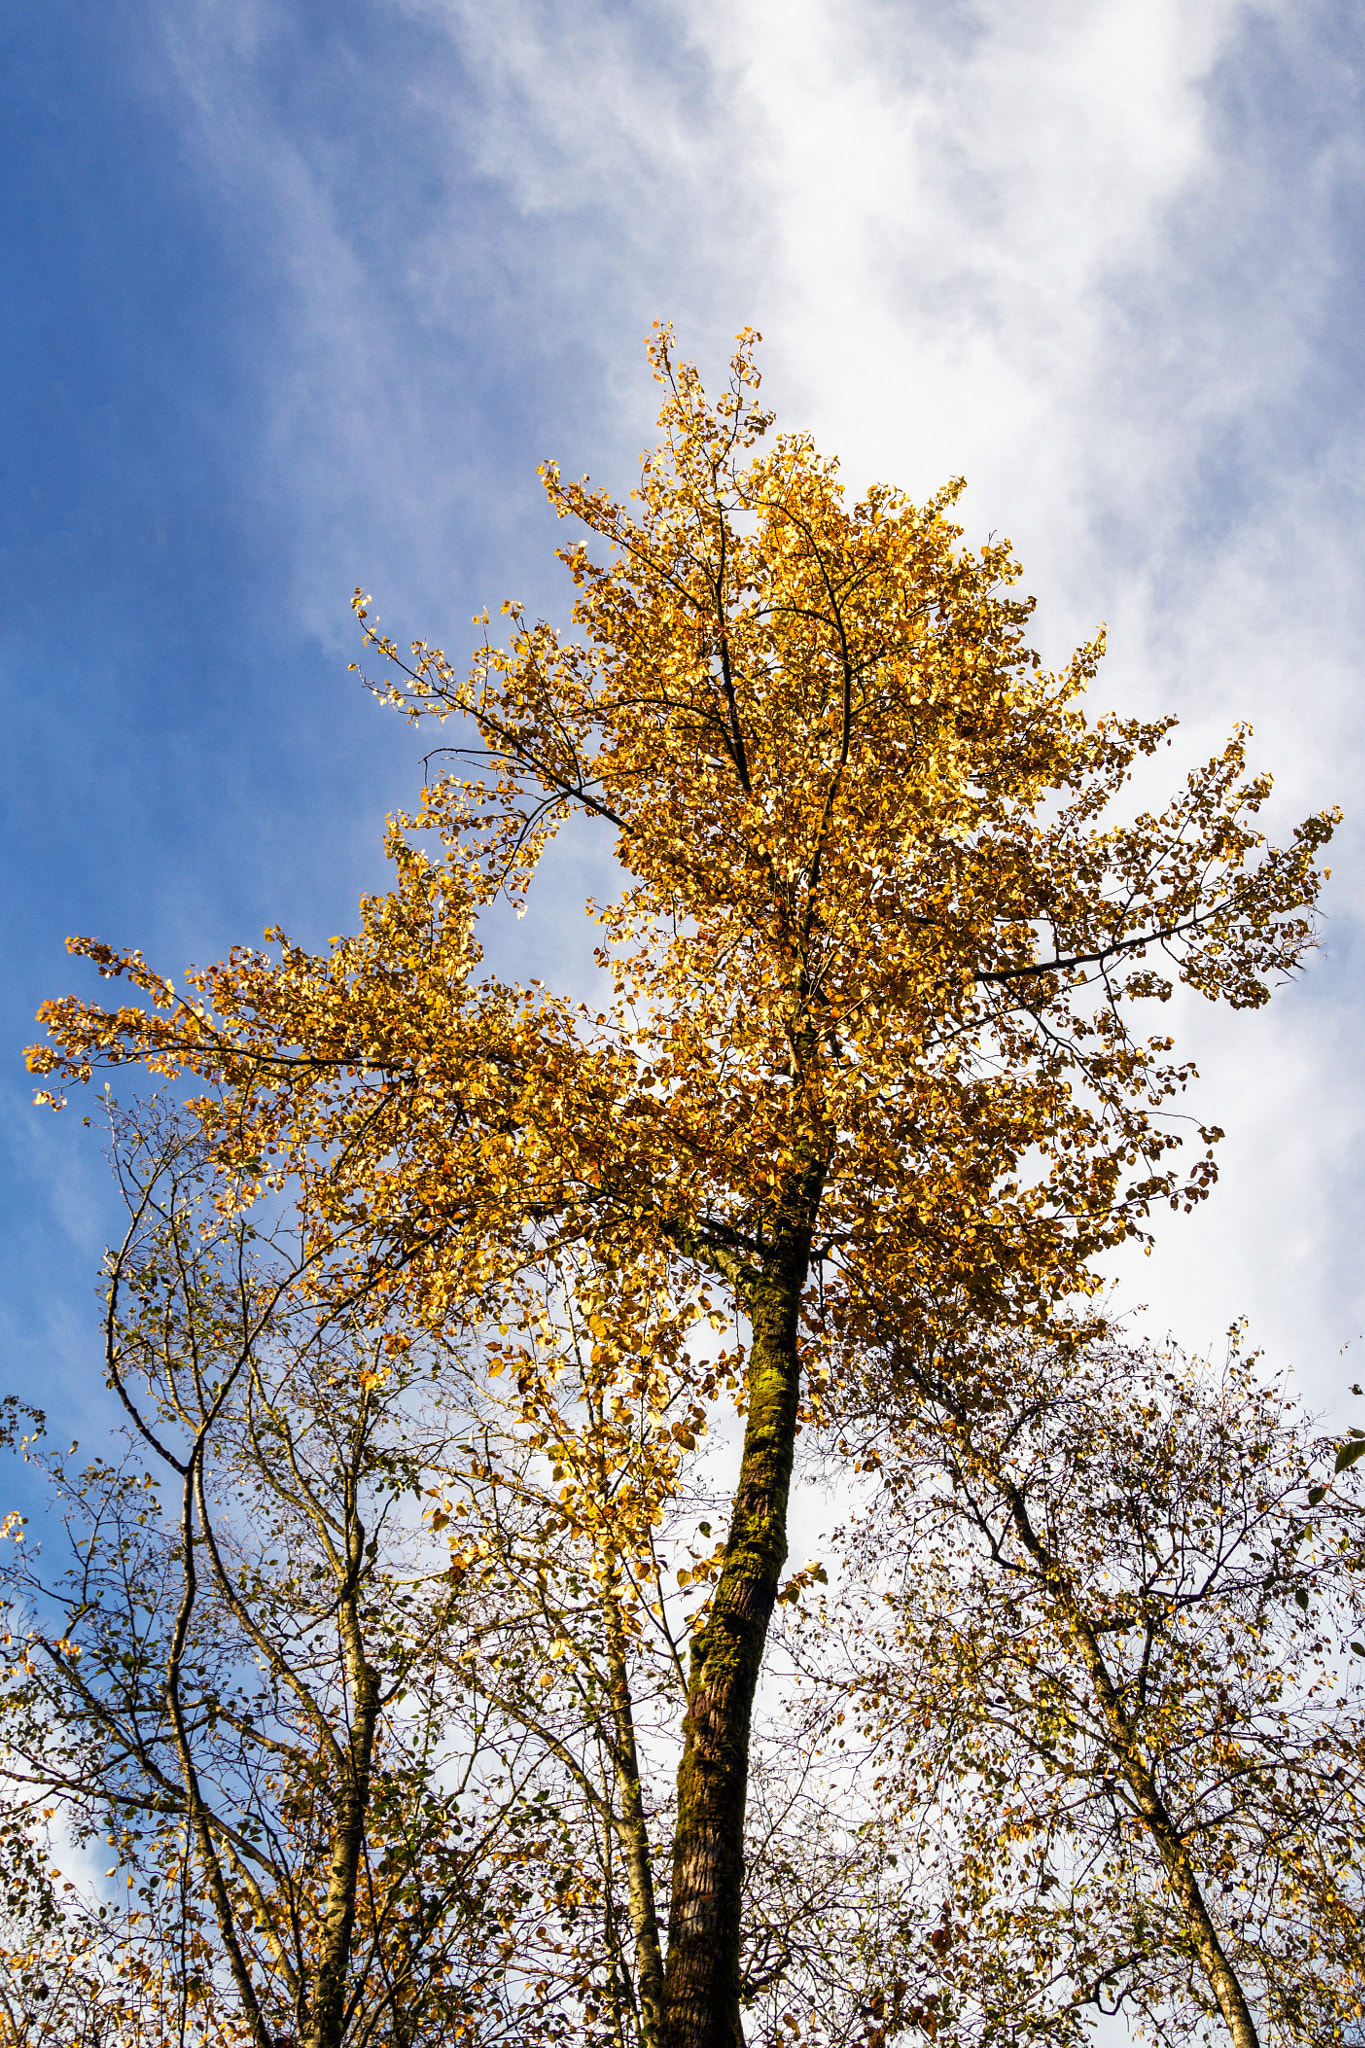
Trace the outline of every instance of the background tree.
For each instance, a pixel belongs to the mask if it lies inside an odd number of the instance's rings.
[[[396,890],[366,904],[363,934],[322,956],[237,954],[178,993],[136,956],[84,941],[77,947],[151,1000],[113,1013],[69,999],[44,1010],[54,1041],[33,1064],[77,1078],[129,1059],[203,1079],[203,1136],[226,1173],[300,1193],[310,1245],[347,1232],[359,1278],[427,1327],[438,1325],[453,1290],[508,1280],[555,1244],[579,1241],[611,1272],[671,1254],[690,1290],[707,1274],[725,1283],[747,1332],[743,1451],[711,1604],[691,1639],[672,1857],[663,2029],[668,2048],[730,2048],[741,2021],[745,1815],[755,1687],[785,1562],[793,1455],[804,1399],[818,1404],[826,1347],[868,1342],[889,1317],[910,1330],[954,1304],[1006,1327],[1044,1328],[1058,1302],[1093,1287],[1093,1256],[1141,1228],[1153,1203],[1197,1201],[1213,1175],[1209,1150],[1182,1172],[1164,1110],[1190,1077],[1163,1034],[1136,1035],[1134,1005],[1169,995],[1173,974],[1208,996],[1252,1006],[1303,957],[1330,816],[1308,819],[1285,851],[1266,850],[1254,823],[1269,780],[1245,779],[1241,734],[1158,814],[1108,821],[1136,761],[1163,745],[1171,724],[1084,717],[1098,644],[1051,676],[1024,642],[1031,605],[1008,594],[1019,573],[1006,544],[962,549],[949,487],[923,508],[878,485],[855,507],[805,436],[765,437],[749,335],[715,407],[660,330],[652,354],[665,394],[662,447],[644,463],[633,512],[546,469],[551,502],[608,545],[607,564],[568,548],[582,645],[515,615],[510,649],[485,648],[466,683],[439,651],[419,645],[410,665],[366,622],[396,672],[384,692],[412,712],[467,717],[492,764],[484,778],[444,780],[395,832]],[[616,999],[599,1015],[475,979],[474,917],[499,887],[520,891],[556,822],[577,807],[612,828],[628,886],[602,914]],[[438,858],[403,844],[403,827],[441,835]]]
[[[1304,1414],[1235,1350],[1220,1374],[1181,1356],[1108,1342],[1072,1352],[985,1345],[886,1362],[903,1381],[915,1421],[884,1463],[885,1488],[863,1526],[855,1553],[890,1583],[890,1634],[864,1633],[864,1674],[841,1673],[865,1711],[864,1733],[881,1759],[884,1795],[911,1816],[940,1803],[946,1835],[957,1844],[952,1918],[971,1924],[941,1972],[943,2031],[989,1940],[1027,1955],[1039,1991],[1051,1986],[1059,2010],[1130,2009],[1162,2040],[1187,2040],[1216,2014],[1238,2048],[1354,2041],[1365,2009],[1365,1903],[1356,1854],[1365,1794],[1365,1643],[1360,1643],[1362,1507],[1348,1477],[1331,1478],[1333,1444],[1316,1439]]]
[[[12,1665],[4,1698],[5,1771],[13,1789],[61,1805],[80,1840],[107,1834],[121,1878],[142,1902],[143,1973],[173,1982],[176,1945],[193,1947],[190,1993],[215,2027],[256,2047],[425,2044],[474,2026],[490,2040],[514,2022],[518,2040],[533,2039],[546,2004],[507,1972],[522,1930],[556,1908],[555,1824],[509,1782],[468,1698],[451,1693],[448,1653],[461,1622],[447,1551],[420,1516],[421,1501],[465,1451],[470,1419],[457,1364],[307,1285],[295,1242],[235,1216],[205,1164],[195,1122],[156,1108],[114,1120],[115,1153],[132,1220],[108,1272],[108,1376],[131,1421],[128,1454],[117,1462],[46,1461],[73,1546],[71,1567],[55,1578],[29,1546],[17,1543],[8,1575]]]

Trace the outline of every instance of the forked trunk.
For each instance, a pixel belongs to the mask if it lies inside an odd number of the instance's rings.
[[[751,1713],[766,1637],[787,1551],[787,1516],[799,1399],[798,1317],[809,1261],[811,1203],[804,1202],[750,1289],[747,1304],[751,1330],[746,1430],[724,1562],[708,1621],[693,1641],[678,1798],[664,2003],[663,2048],[734,2048],[741,2041],[741,1906],[744,1871],[744,1834]]]

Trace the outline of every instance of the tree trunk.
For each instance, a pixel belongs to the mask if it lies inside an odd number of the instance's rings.
[[[1012,1515],[1024,1546],[1044,1573],[1082,1655],[1118,1761],[1165,1868],[1188,1933],[1235,2048],[1260,2048],[1258,2033],[1242,1985],[1222,1945],[1183,1838],[1163,1800],[1154,1773],[1144,1755],[1093,1628],[1070,1581],[1038,1537],[1019,1489],[1005,1480]]]
[[[1187,1929],[1236,2048],[1260,2048],[1257,2030],[1239,1979],[1224,1950],[1181,1837],[1162,1800],[1150,1772],[1136,1757],[1125,1773],[1165,1866],[1171,1887],[1179,1903]]]
[[[643,2048],[659,2048],[663,2024],[663,1964],[651,1858],[623,1630],[615,1603],[617,1592],[614,1568],[608,1588],[607,1617],[609,1671],[612,1689],[613,1749],[621,1816],[621,1835],[626,1865],[631,1923],[636,1947],[636,1977],[640,2011],[640,2034]]]
[[[356,1597],[353,1590],[343,1599],[340,1619],[353,1701],[353,1721],[331,1834],[331,1859],[312,2003],[306,2036],[307,2048],[341,2048],[345,2027],[347,1986],[356,1913],[357,1894],[370,1797],[375,1733],[379,1707],[379,1676],[366,1662]],[[350,1544],[357,1557],[365,1537],[362,1529]]]
[[[1140,1749],[1094,1633],[1078,1606],[1071,1602],[1071,1625],[1085,1660],[1122,1769],[1165,1868],[1187,1929],[1235,2048],[1259,2048],[1259,2037],[1241,1983],[1222,1945],[1182,1837],[1163,1800],[1154,1775]]]
[[[708,1621],[693,1641],[680,1769],[664,2004],[664,2048],[733,2048],[742,2040],[740,1954],[745,1815],[752,1706],[770,1619],[787,1553],[787,1516],[799,1397],[798,1317],[808,1266],[817,1187],[802,1191],[745,1301],[751,1327],[747,1417],[740,1471],[723,1565]]]
[[[195,1840],[214,1913],[254,2048],[273,2048],[238,1937],[234,1911],[201,1790],[181,1695],[182,1664],[198,1590],[196,1558],[195,1497],[202,1487],[204,1431],[200,1431],[188,1464],[184,1466],[180,1534],[182,1551],[183,1591],[169,1651],[164,1695],[170,1716],[185,1790],[186,1813]]]

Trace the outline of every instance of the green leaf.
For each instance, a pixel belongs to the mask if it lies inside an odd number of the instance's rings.
[[[1355,1465],[1365,1454],[1365,1435],[1356,1440],[1343,1443],[1336,1456],[1335,1470],[1339,1473]]]
[[[1306,1612],[1309,1606],[1309,1597],[1307,1593],[1304,1589],[1300,1588],[1295,1591],[1294,1597],[1297,1604]]]
[[[1315,1506],[1320,1503],[1326,1494],[1327,1488],[1322,1484],[1309,1489],[1307,1498],[1310,1505]]]

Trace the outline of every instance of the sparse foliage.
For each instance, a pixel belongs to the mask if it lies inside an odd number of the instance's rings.
[[[955,1844],[955,1909],[973,1930],[944,1968],[945,2015],[980,1979],[980,1949],[1021,1954],[1039,1991],[1052,1990],[1058,2033],[1093,2009],[1133,2013],[1164,2042],[1186,2041],[1216,2015],[1239,2048],[1265,2040],[1311,2048],[1357,2038],[1365,1979],[1365,1901],[1356,1858],[1365,1788],[1365,1644],[1359,1644],[1365,1512],[1349,1479],[1330,1480],[1331,1451],[1280,1389],[1234,1351],[1220,1373],[1179,1356],[1110,1342],[1073,1352],[990,1346],[885,1360],[914,1418],[884,1466],[886,1481],[855,1546],[887,1591],[882,1624],[872,1618],[854,1691],[888,1802],[909,1818],[937,1806]]]

